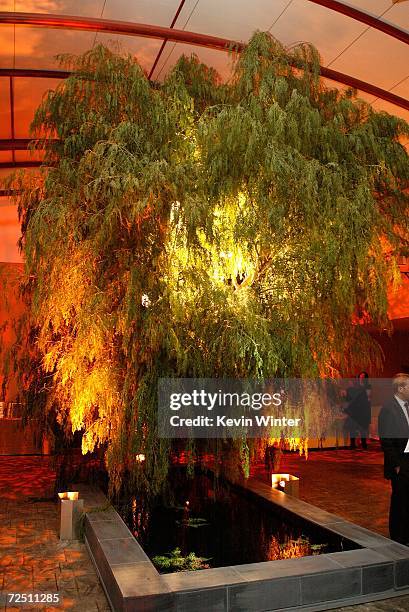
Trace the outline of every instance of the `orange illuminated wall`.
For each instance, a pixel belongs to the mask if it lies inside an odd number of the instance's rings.
[[[393,320],[396,319],[400,319],[409,317],[409,280],[406,275],[402,274],[402,284],[396,293],[392,294],[392,293],[388,296],[389,308],[388,310],[389,318]],[[406,267],[402,267],[402,272],[409,271],[409,266],[404,266]]]
[[[20,316],[24,309],[23,304],[19,296],[18,281],[23,267],[22,260],[17,244],[20,234],[20,227],[15,204],[3,196],[0,200],[0,399],[3,399],[2,395],[1,386],[3,379],[2,373],[5,354],[14,341],[13,322]],[[5,400],[12,401],[18,396],[17,382],[12,380]]]
[[[1,297],[0,304],[0,398],[3,399],[2,395],[1,386],[3,382],[3,377],[2,373],[4,362],[5,354],[15,340],[14,324],[19,317],[24,311],[24,305],[19,296],[18,284],[22,269],[22,264],[14,263],[0,263],[0,293]],[[18,395],[18,386],[16,380],[12,378],[4,400],[9,401],[14,401]]]
[[[20,236],[20,226],[18,218],[16,205],[8,198],[2,196],[0,199],[0,262],[16,264],[22,262],[22,258],[17,245],[18,240]]]

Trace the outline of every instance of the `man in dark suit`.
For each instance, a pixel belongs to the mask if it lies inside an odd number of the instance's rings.
[[[378,426],[380,439],[384,455],[384,473],[386,478],[391,480],[392,489],[389,520],[390,537],[397,542],[409,545],[409,374],[397,374],[392,382],[394,396],[382,408],[379,415]]]

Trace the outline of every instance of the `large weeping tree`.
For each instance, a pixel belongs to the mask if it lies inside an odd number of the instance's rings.
[[[66,431],[81,431],[84,453],[103,446],[113,489],[119,487],[125,474],[150,491],[158,490],[166,477],[170,446],[156,434],[157,384],[159,377],[211,377],[334,376],[366,363],[379,364],[379,350],[361,322],[387,326],[387,289],[398,279],[397,257],[407,247],[409,166],[403,141],[409,134],[409,127],[403,120],[374,110],[352,93],[326,88],[320,79],[318,53],[305,44],[288,51],[270,35],[257,33],[234,63],[230,83],[222,84],[217,74],[194,58],[182,58],[161,85],[152,85],[134,59],[117,55],[100,45],[79,57],[63,58],[74,74],[45,97],[32,123],[33,137],[49,138],[42,174],[16,177],[26,271],[24,289],[30,304],[30,346],[37,359],[27,388],[41,388],[42,414],[53,413]],[[238,464],[249,461],[246,440],[220,446],[231,451]],[[142,452],[147,460],[141,465],[135,457]]]

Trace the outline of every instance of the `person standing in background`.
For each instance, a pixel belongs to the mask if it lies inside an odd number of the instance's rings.
[[[356,434],[358,433],[361,439],[361,443],[362,449],[367,450],[367,439],[369,435],[369,427],[371,420],[370,387],[368,380],[368,376],[367,372],[363,371],[357,375],[354,385],[347,390],[346,399],[348,403],[344,411],[348,416],[345,423],[345,428],[350,436],[350,443],[351,449],[356,449]]]

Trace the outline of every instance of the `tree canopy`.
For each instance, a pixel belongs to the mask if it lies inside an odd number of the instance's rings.
[[[387,324],[387,289],[398,277],[397,256],[407,249],[409,164],[402,140],[409,135],[409,126],[401,119],[375,111],[352,92],[327,88],[320,79],[318,53],[311,45],[300,45],[289,51],[268,34],[256,33],[240,56],[236,56],[228,84],[194,56],[180,59],[162,84],[151,84],[135,59],[98,46],[78,57],[63,57],[62,62],[74,73],[43,99],[32,126],[33,138],[47,138],[45,164],[39,175],[16,175],[25,265],[25,291],[30,300],[31,344],[39,356],[39,368],[33,377],[46,376],[49,384],[42,411],[54,411],[64,429],[83,431],[83,452],[104,446],[112,487],[118,487],[124,474],[134,474],[138,486],[157,491],[166,477],[170,444],[156,435],[157,382],[160,377],[210,377],[335,376],[368,362],[379,363],[379,349],[359,320],[383,327]],[[239,461],[249,461],[246,440],[234,443]],[[147,457],[143,465],[134,458],[141,452]]]

